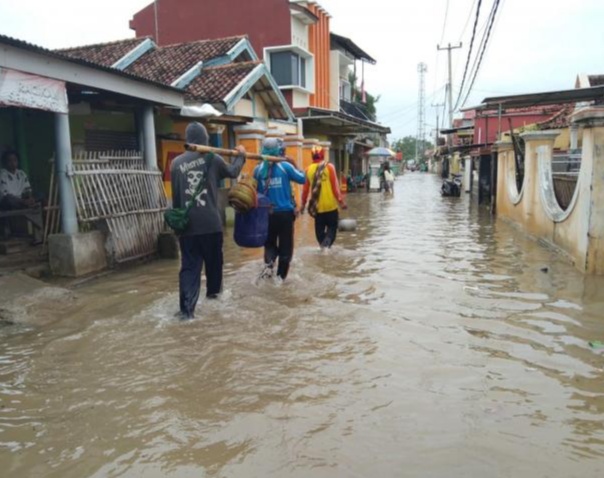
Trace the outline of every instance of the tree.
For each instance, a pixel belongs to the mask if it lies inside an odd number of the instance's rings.
[[[403,160],[409,160],[414,159],[420,162],[424,162],[424,158],[416,158],[416,138],[412,136],[407,136],[403,138],[396,140],[392,142],[392,149],[398,152],[403,152]],[[432,143],[428,141],[424,141],[424,151],[431,149],[434,147]]]
[[[380,98],[380,96],[374,96],[367,92],[365,92],[366,102],[362,104],[362,92],[360,88],[357,84],[357,79],[354,72],[349,72],[349,81],[352,87],[352,101],[363,107],[364,112],[371,121],[376,121],[377,115],[376,105]]]

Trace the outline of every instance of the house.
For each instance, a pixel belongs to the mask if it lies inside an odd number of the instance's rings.
[[[34,191],[47,198],[53,208],[47,210],[44,231],[48,240],[50,268],[58,275],[79,276],[103,269],[107,264],[106,249],[112,249],[111,260],[122,261],[154,253],[157,249],[157,238],[163,227],[162,212],[167,203],[157,168],[154,111],[161,108],[181,109],[185,102],[185,93],[180,89],[103,64],[75,58],[9,37],[0,36],[0,149],[13,148],[20,152],[22,168],[29,174]],[[111,153],[102,158],[93,151],[95,142],[106,141],[102,134],[86,137],[85,122],[79,121],[80,115],[100,125],[116,122],[132,129],[135,134],[125,137],[116,135],[106,143],[110,150],[137,150],[136,154]],[[128,202],[122,197],[128,191]]]
[[[171,160],[183,151],[184,131],[191,118],[203,119],[210,133],[211,144],[216,147],[231,146],[244,140],[255,140],[246,145],[253,151],[259,151],[258,138],[272,130],[277,130],[280,135],[298,137],[297,125],[292,111],[264,62],[259,61],[247,37],[243,35],[219,39],[194,41],[160,46],[148,37],[60,50],[63,55],[107,65],[111,64],[120,70],[182,90],[185,95],[185,105],[179,109],[162,109],[157,116],[159,143],[159,165],[164,174],[164,180],[169,197],[171,189],[169,173]],[[252,162],[246,165],[246,172],[251,172]],[[127,131],[133,136],[134,132],[131,128]]]
[[[331,159],[342,173],[349,170],[352,145],[358,134],[386,135],[391,130],[378,124],[363,111],[362,105],[355,105],[348,73],[353,70],[356,62],[375,64],[374,60],[351,40],[330,32],[330,14],[315,1],[265,0],[206,0],[202,2],[191,0],[164,0],[152,3],[134,15],[129,24],[138,37],[152,37],[158,45],[218,38],[236,35],[247,35],[254,50],[258,52],[270,71],[285,99],[298,118],[302,120],[305,143],[304,165],[309,163],[311,146],[320,144],[329,149]]]

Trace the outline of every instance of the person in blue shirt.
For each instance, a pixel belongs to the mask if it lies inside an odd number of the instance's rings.
[[[305,174],[294,166],[292,159],[278,163],[266,161],[255,168],[253,175],[257,182],[258,192],[267,196],[271,203],[271,214],[269,218],[269,231],[264,253],[265,268],[262,274],[264,278],[272,278],[275,263],[278,258],[277,276],[283,280],[287,277],[291,261],[293,257],[294,237],[294,222],[296,214],[296,207],[295,200],[292,194],[291,181],[301,184],[305,184],[306,178]],[[262,155],[285,157],[285,148],[282,140],[278,138],[268,138],[263,141]]]

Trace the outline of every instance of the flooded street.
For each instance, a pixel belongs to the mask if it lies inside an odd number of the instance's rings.
[[[6,477],[327,477],[595,477],[604,475],[604,352],[590,349],[589,340],[604,340],[604,279],[585,278],[561,257],[507,225],[470,206],[469,198],[440,198],[437,176],[412,173],[396,180],[394,198],[362,193],[349,195],[350,209],[343,215],[359,219],[356,233],[340,233],[335,249],[324,255],[316,248],[310,217],[298,222],[296,257],[287,283],[255,282],[261,267],[261,250],[240,250],[226,239],[225,291],[220,301],[200,304],[197,321],[179,322],[173,317],[178,305],[176,261],[161,261],[139,266],[79,286],[64,300],[29,305],[27,321],[0,328],[0,468]]]

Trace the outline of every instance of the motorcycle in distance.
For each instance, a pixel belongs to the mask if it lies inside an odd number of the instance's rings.
[[[461,197],[462,181],[462,174],[453,174],[451,179],[444,179],[441,189],[441,195],[444,197]]]

